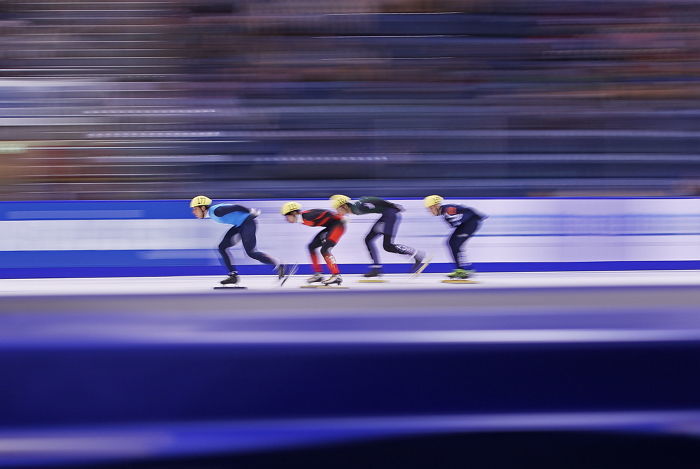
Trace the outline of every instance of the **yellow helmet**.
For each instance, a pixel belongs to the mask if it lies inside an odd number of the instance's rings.
[[[348,203],[351,201],[351,198],[345,195],[336,194],[336,195],[331,196],[330,199],[332,201],[331,205],[333,209],[338,209],[339,207]]]
[[[444,198],[438,195],[431,195],[424,198],[424,205],[427,209],[428,208],[434,205],[441,205],[444,200]]]
[[[287,202],[282,206],[281,210],[281,214],[286,215],[292,211],[301,210],[301,207],[302,208],[300,204],[296,202]]]
[[[190,207],[193,208],[199,206],[209,206],[213,203],[211,199],[207,197],[202,195],[198,195],[192,199],[190,203]]]

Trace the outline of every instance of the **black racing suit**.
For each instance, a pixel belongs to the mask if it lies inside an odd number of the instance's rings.
[[[485,216],[468,207],[455,204],[445,204],[440,207],[440,213],[449,225],[455,228],[448,240],[448,244],[455,264],[457,269],[471,270],[471,265],[467,260],[461,249],[464,244],[479,228],[481,223]]]
[[[383,249],[387,252],[413,256],[417,251],[411,247],[394,243],[394,238],[401,219],[400,213],[403,209],[401,206],[377,197],[362,197],[356,203],[347,203],[353,214],[358,215],[373,213],[381,214],[380,218],[375,222],[364,240],[374,265],[372,267],[377,268],[381,267],[379,256],[376,248],[373,241],[378,237],[383,235]]]

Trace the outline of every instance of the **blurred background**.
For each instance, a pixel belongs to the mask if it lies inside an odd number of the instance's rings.
[[[187,198],[202,191],[214,197],[324,197],[340,189],[358,195],[381,188],[384,195],[413,197],[435,192],[448,196],[658,195],[691,196],[700,194],[700,80],[700,3],[689,0],[104,0],[79,1],[0,0],[0,198],[6,200]]]
[[[269,468],[692,469],[700,468],[700,203],[700,1],[691,0],[0,0],[0,313],[0,467],[174,469]],[[363,239],[377,217],[354,217],[335,254],[351,289],[332,292],[301,290],[311,230],[283,222],[279,209],[283,200],[300,200],[306,208],[325,207],[333,193],[388,197],[407,207],[398,241],[432,254],[432,265],[417,279],[405,278],[410,264],[404,257],[382,252],[390,285],[355,284],[370,262]],[[198,193],[259,208],[259,248],[303,269],[281,289],[269,267],[248,259],[238,245],[234,257],[248,290],[212,291],[225,271],[215,248],[228,227],[194,218],[186,202]],[[436,193],[489,215],[466,254],[479,273],[475,285],[444,285],[438,281],[452,267],[444,221],[428,214],[419,198]]]

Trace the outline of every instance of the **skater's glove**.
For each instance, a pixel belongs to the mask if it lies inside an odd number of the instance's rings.
[[[257,209],[251,209],[250,212],[251,217],[254,218],[255,218],[261,215],[261,210]]]

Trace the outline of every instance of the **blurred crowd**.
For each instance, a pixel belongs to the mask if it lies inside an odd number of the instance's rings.
[[[187,197],[203,191],[217,197],[316,197],[339,191],[352,195],[417,196],[436,191],[448,196],[640,195],[700,195],[700,2],[685,0],[113,0],[86,1],[0,0],[0,198],[7,200]]]

